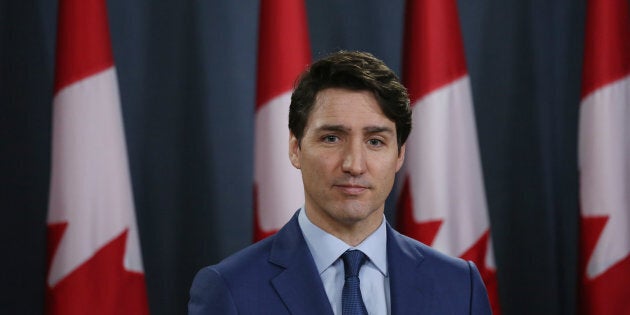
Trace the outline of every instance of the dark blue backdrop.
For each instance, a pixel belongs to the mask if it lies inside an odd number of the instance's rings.
[[[135,197],[152,314],[185,314],[189,286],[195,271],[249,244],[252,237],[252,198],[253,117],[259,1],[108,0],[114,54],[118,70]],[[459,8],[472,86],[485,181],[495,245],[501,300],[505,314],[575,314],[578,209],[576,148],[584,11],[584,0],[460,0]],[[45,226],[49,173],[51,104],[56,30],[56,2],[43,0],[0,1],[0,207],[2,214],[0,233],[0,314],[41,314],[43,309],[45,266]],[[371,51],[400,73],[404,1],[350,0],[311,0],[306,2],[314,57],[340,48]],[[395,221],[390,208],[387,217]]]

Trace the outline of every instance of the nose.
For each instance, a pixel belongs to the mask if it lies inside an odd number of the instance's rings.
[[[343,172],[347,173],[353,176],[357,176],[363,174],[366,170],[366,155],[365,149],[360,141],[359,143],[352,143],[347,146],[345,150],[343,159],[342,168]]]

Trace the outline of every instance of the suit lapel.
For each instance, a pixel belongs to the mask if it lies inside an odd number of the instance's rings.
[[[298,225],[297,214],[276,234],[272,247],[269,261],[273,264],[277,265],[285,269],[276,276],[271,281],[276,291],[284,303],[292,314],[333,314],[332,310],[324,289],[320,276],[317,271],[314,261],[302,234],[301,230]]]
[[[437,297],[434,287],[434,283],[431,277],[422,277],[422,265],[424,258],[422,254],[417,248],[413,246],[402,235],[395,231],[388,225],[387,228],[387,249],[390,284],[391,310],[393,315],[412,314],[433,314]]]

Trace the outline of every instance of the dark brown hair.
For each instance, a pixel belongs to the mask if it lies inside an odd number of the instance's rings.
[[[410,103],[407,91],[393,71],[386,66],[383,62],[369,53],[363,52],[357,52],[339,51],[313,63],[297,80],[295,89],[291,97],[289,116],[289,128],[300,144],[307,122],[318,92],[328,88],[342,88],[357,91],[371,91],[377,100],[384,115],[395,123],[399,150],[405,142],[411,130],[412,121]]]

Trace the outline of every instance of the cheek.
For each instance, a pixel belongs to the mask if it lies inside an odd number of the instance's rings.
[[[302,166],[301,170],[304,187],[312,194],[320,195],[326,192],[329,186],[328,183],[331,177],[330,172],[327,168],[326,158],[318,156],[316,157],[304,157],[302,160]]]
[[[397,158],[391,158],[387,157],[389,158],[374,159],[372,164],[372,168],[374,175],[385,180],[389,181],[393,181],[398,168],[399,163]]]
[[[302,160],[302,168],[306,167],[312,172],[318,173],[329,172],[334,169],[337,159],[334,153],[330,152],[319,152],[315,154],[304,154]]]
[[[301,167],[300,169],[302,173],[303,181],[305,186],[315,187],[320,180],[322,169],[319,162],[317,158],[311,155],[307,154],[302,154],[300,161]]]

